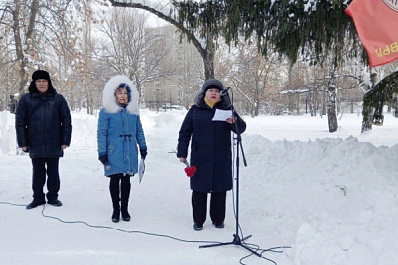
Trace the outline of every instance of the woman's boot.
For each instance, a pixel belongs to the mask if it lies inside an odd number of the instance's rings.
[[[120,211],[119,204],[118,202],[116,206],[114,202],[113,204],[113,209],[112,218],[112,222],[116,223],[119,222],[120,218]]]
[[[110,192],[112,201],[113,209],[112,217],[112,222],[116,222],[115,223],[119,222],[120,218],[120,207],[119,203],[120,199],[119,194],[119,183],[120,177],[116,176],[111,176],[109,188],[110,188]]]
[[[131,178],[126,176],[121,178],[121,210],[122,220],[125,221],[130,221],[131,218],[129,213],[128,210],[128,205],[130,192],[131,186],[130,179]]]

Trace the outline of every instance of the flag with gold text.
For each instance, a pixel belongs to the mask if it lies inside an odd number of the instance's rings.
[[[369,56],[371,66],[373,67],[383,65],[395,60],[398,59],[398,0],[353,0],[347,8],[345,12],[352,17],[360,39]]]

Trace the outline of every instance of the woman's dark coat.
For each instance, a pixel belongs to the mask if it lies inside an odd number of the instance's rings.
[[[21,147],[28,146],[30,158],[41,157],[63,157],[63,152],[61,145],[70,146],[72,129],[70,110],[64,97],[56,91],[51,85],[47,92],[43,94],[39,93],[35,85],[32,84],[29,88],[29,93],[24,94],[19,102],[16,114],[16,130],[18,146]]]
[[[236,132],[235,124],[230,124],[224,121],[211,121],[217,109],[228,110],[232,109],[228,105],[227,101],[222,97],[220,101],[212,109],[204,103],[204,94],[200,94],[197,100],[197,103],[190,108],[182,124],[179,134],[177,153],[177,157],[188,157],[188,147],[192,136],[190,165],[195,166],[197,170],[191,180],[191,189],[195,191],[204,192],[224,192],[232,189],[232,168],[231,131]],[[236,114],[238,119],[236,124],[240,133],[244,132],[246,128],[246,123]]]

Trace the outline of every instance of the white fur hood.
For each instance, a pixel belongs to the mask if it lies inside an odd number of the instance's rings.
[[[125,83],[130,87],[131,91],[131,97],[129,102],[126,108],[128,112],[132,114],[139,115],[139,106],[138,108],[139,95],[136,87],[129,79],[129,78],[123,75],[118,75],[111,78],[105,85],[103,92],[103,106],[108,113],[117,113],[120,107],[117,105],[116,100],[114,93],[116,89],[121,83]]]

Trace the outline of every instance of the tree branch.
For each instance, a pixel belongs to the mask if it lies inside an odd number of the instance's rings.
[[[198,40],[193,32],[189,30],[182,24],[177,21],[170,16],[165,14],[162,12],[154,8],[148,6],[141,3],[123,3],[113,0],[108,0],[111,2],[112,6],[119,7],[126,7],[142,9],[147,11],[168,22],[178,28],[187,38],[198,50],[201,54],[205,53],[206,52],[204,48]]]

